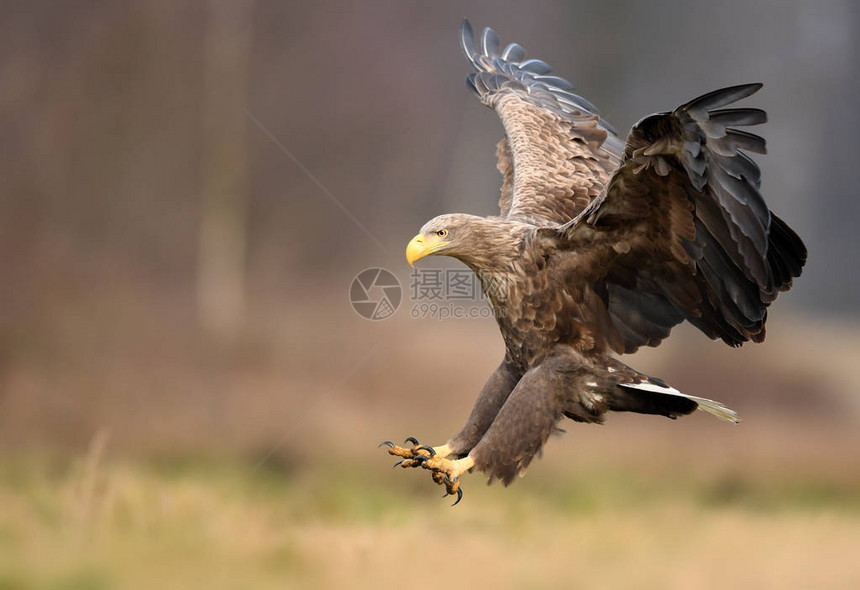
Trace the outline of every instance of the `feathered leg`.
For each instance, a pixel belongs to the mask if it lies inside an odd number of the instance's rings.
[[[558,421],[563,415],[565,403],[581,387],[582,375],[579,364],[575,360],[562,356],[547,359],[524,375],[506,401],[484,436],[466,458],[474,460],[474,467],[489,474],[491,479],[499,478],[506,486],[519,474],[525,471],[530,462],[543,446]]]
[[[411,448],[401,447],[387,441],[380,444],[388,447],[388,453],[401,458],[395,465],[406,468],[413,467],[422,467],[431,471],[435,482],[445,486],[448,494],[456,494],[459,500],[463,493],[459,488],[458,476],[471,468],[475,462],[469,457],[457,460],[450,460],[446,457],[466,455],[482,439],[518,382],[520,375],[511,365],[503,362],[490,377],[482,389],[466,423],[459,433],[443,445],[435,447],[422,445],[413,437],[407,438],[404,444],[412,444]]]
[[[413,437],[408,437],[404,443],[413,443],[411,448],[400,447],[386,441],[390,454],[409,460],[419,454],[428,455],[431,451],[440,457],[465,455],[481,440],[519,380],[520,374],[509,364],[503,361],[486,382],[481,391],[466,423],[459,433],[443,445],[432,447],[422,445]]]
[[[465,455],[475,447],[490,427],[496,417],[520,379],[520,373],[506,362],[502,363],[490,377],[483,387],[466,423],[459,433],[445,444],[450,455]]]

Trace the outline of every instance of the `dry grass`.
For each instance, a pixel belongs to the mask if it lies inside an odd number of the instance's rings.
[[[502,588],[860,588],[860,494],[858,404],[852,372],[860,341],[858,329],[777,322],[766,345],[733,351],[683,331],[658,350],[644,352],[628,362],[689,392],[724,400],[740,411],[745,422],[736,428],[698,415],[677,421],[616,414],[603,427],[563,424],[569,433],[552,441],[525,479],[506,489],[469,476],[462,504],[452,510],[425,474],[390,470],[391,459],[374,446],[382,439],[413,435],[436,445],[460,427],[481,385],[502,352],[495,326],[480,322],[440,323],[395,319],[383,325],[354,324],[355,318],[327,317],[329,331],[313,331],[314,314],[281,316],[289,325],[270,324],[270,334],[235,354],[209,349],[177,332],[131,330],[138,337],[110,350],[59,338],[46,349],[22,350],[3,368],[0,416],[0,589],[435,587],[444,583]],[[258,470],[254,467],[274,445],[278,448]]]
[[[450,509],[423,473],[392,471],[384,454],[354,453],[332,460],[321,456],[294,464],[271,460],[255,471],[252,461],[207,458],[150,460],[103,459],[103,438],[98,438],[87,455],[73,460],[33,455],[3,458],[0,470],[0,588],[287,588],[437,587],[441,583],[509,588],[587,587],[592,588],[855,588],[860,582],[860,479],[856,473],[765,469],[751,460],[730,471],[718,468],[699,469],[680,452],[681,465],[635,465],[639,452],[625,458],[610,449],[601,449],[600,465],[565,438],[551,446],[547,460],[535,465],[527,478],[508,489],[482,486],[477,478],[469,479],[462,505]]]

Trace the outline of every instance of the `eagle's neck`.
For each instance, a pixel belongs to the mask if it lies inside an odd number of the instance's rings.
[[[482,220],[473,226],[470,247],[455,256],[472,269],[480,281],[484,293],[494,307],[503,306],[513,285],[522,271],[522,263],[528,244],[534,231],[532,227],[522,223],[496,219],[491,220]]]
[[[505,220],[477,218],[470,226],[468,245],[451,254],[466,264],[481,278],[510,272],[522,255],[524,246],[529,236],[533,231],[532,227],[523,223]]]

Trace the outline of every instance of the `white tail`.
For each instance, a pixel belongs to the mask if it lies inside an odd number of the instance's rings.
[[[647,391],[660,394],[682,397],[690,400],[698,404],[698,409],[706,412],[721,420],[736,423],[741,421],[737,413],[720,402],[700,397],[685,394],[672,387],[664,387],[647,381],[643,381],[637,384],[623,384],[622,387]]]

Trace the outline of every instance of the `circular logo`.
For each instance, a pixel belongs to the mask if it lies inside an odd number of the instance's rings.
[[[401,302],[402,296],[401,286],[396,276],[388,270],[380,268],[370,268],[359,273],[352,281],[349,294],[353,309],[361,316],[369,320],[384,320],[394,314]]]

